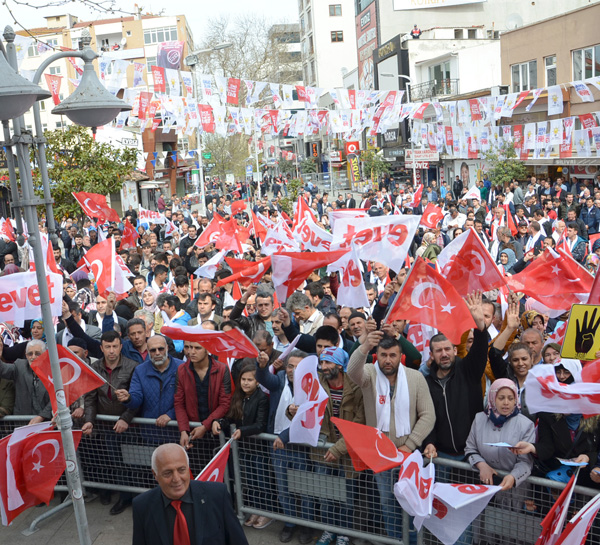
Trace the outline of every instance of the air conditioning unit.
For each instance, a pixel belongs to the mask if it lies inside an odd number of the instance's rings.
[[[509,92],[509,86],[507,85],[498,85],[500,86],[495,86],[491,87],[490,92],[491,90],[491,96],[496,96],[507,95]]]

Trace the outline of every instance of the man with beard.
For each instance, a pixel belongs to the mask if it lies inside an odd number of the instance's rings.
[[[126,407],[132,409],[137,409],[141,407],[141,417],[155,419],[157,427],[164,427],[170,421],[175,419],[174,401],[177,379],[177,368],[184,362],[169,355],[166,339],[161,335],[156,335],[149,338],[147,342],[148,350],[148,358],[134,370],[129,389],[120,389],[115,392],[118,400]]]

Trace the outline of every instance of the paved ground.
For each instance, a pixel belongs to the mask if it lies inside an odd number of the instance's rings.
[[[30,509],[17,518],[10,527],[0,526],[0,544],[5,545],[79,545],[78,537],[73,508],[69,506],[38,525],[39,531],[29,536],[24,536],[21,532],[27,529],[33,520],[60,503],[56,499],[51,502],[49,509],[47,506]],[[103,506],[97,499],[86,504],[86,509],[92,544],[97,545],[130,545],[132,540],[132,513],[130,508],[120,515],[114,517],[109,514],[110,506]],[[246,533],[250,545],[272,545],[279,544],[278,534],[283,523],[275,521],[264,530],[246,529]],[[112,497],[116,500],[116,495]]]

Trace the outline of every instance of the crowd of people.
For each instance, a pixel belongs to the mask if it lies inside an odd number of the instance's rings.
[[[177,230],[166,238],[164,225],[140,223],[136,209],[123,213],[140,234],[134,249],[119,249],[124,224],[114,223],[104,227],[131,272],[130,296],[117,301],[114,295],[98,294],[90,278],[71,279],[80,258],[98,242],[100,226],[91,217],[63,218],[52,249],[65,279],[62,315],[55,318],[56,339],[106,379],[107,384],[86,394],[71,407],[73,417],[87,436],[94,436],[97,414],[116,416],[115,434],[126,434],[135,416],[154,419],[157,427],[177,422],[180,445],[189,450],[207,437],[223,432],[240,441],[264,432],[277,436],[266,459],[245,460],[257,475],[273,475],[280,511],[285,517],[309,520],[316,515],[322,523],[353,528],[352,487],[347,490],[347,504],[342,508],[331,499],[318,502],[306,495],[298,499],[288,487],[288,469],[354,478],[346,443],[331,420],[332,416],[378,428],[404,453],[420,449],[427,458],[444,457],[468,462],[486,484],[498,483],[503,491],[493,501],[516,511],[539,512],[542,507],[526,482],[531,473],[566,482],[572,470],[560,462],[561,458],[584,462],[578,482],[591,487],[600,486],[599,417],[576,414],[531,413],[527,406],[525,379],[534,365],[553,365],[559,382],[581,381],[580,361],[560,359],[560,345],[548,339],[569,316],[552,317],[531,308],[526,297],[511,293],[504,315],[496,292],[474,293],[464,298],[476,327],[465,332],[458,346],[439,331],[429,339],[427,352],[411,343],[407,335],[410,322],[401,319],[387,324],[383,319],[406,278],[408,268],[393,271],[380,262],[365,263],[363,278],[370,306],[354,309],[336,304],[339,277],[322,269],[313,270],[303,286],[279,306],[269,269],[258,283],[239,290],[233,283],[216,286],[233,273],[223,261],[212,278],[195,274],[217,251],[212,242],[201,247],[196,243],[216,212],[227,220],[233,203],[243,197],[238,186],[208,188],[206,214],[202,217],[184,198],[159,199],[160,208]],[[486,178],[477,184],[482,198],[464,198],[468,189],[458,177],[452,188],[430,181],[415,207],[415,188],[386,179],[364,195],[340,194],[336,197],[309,190],[302,193],[319,226],[329,230],[329,212],[345,208],[366,208],[372,216],[400,213],[421,214],[429,202],[439,204],[445,214],[435,229],[419,228],[409,251],[410,260],[422,255],[434,263],[442,248],[467,229],[474,229],[507,276],[524,270],[547,249],[563,245],[595,275],[600,256],[600,180],[538,180],[534,177],[497,188]],[[49,395],[29,366],[45,349],[46,326],[34,319],[22,327],[1,323],[0,366],[0,415],[32,415],[32,424],[53,418]],[[329,396],[320,433],[332,445],[323,456],[315,457],[313,448],[290,445],[289,426],[297,410],[293,389],[295,368],[309,353],[318,356],[320,381]],[[160,334],[162,325],[174,323],[224,331],[239,327],[255,344],[260,356],[231,361],[211,353],[198,342],[173,340]],[[393,494],[394,474],[391,470],[374,475],[386,535],[402,539],[401,509]],[[252,211],[274,220],[287,217],[279,199],[283,187],[273,182],[274,196],[249,203],[234,217],[248,225]],[[5,239],[0,244],[2,275],[29,269],[27,249]],[[459,543],[502,543],[501,536],[487,534],[484,525],[476,522],[466,530]],[[296,533],[301,544],[314,541],[313,529],[286,522],[280,532],[280,542],[290,542]],[[250,262],[262,258],[260,240],[252,234],[243,257]],[[349,544],[349,537],[324,531],[316,544]],[[132,495],[122,491],[110,514],[121,514],[132,501]],[[251,515],[244,524],[261,530],[273,522],[269,517]],[[284,361],[279,357],[298,336],[297,344]],[[503,441],[515,446],[509,450],[489,445]],[[100,499],[108,506],[111,492],[103,492]],[[251,506],[261,509],[259,494]],[[417,542],[413,530],[408,541]]]

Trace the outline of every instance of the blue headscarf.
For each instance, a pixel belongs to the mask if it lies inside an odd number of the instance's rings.
[[[326,347],[323,351],[320,356],[320,361],[330,361],[343,368],[344,372],[346,372],[349,359],[348,355],[342,348],[334,347]]]
[[[503,266],[506,272],[508,272],[516,263],[517,262],[515,254],[513,250],[509,248],[504,248],[506,249],[501,250],[500,255],[504,254],[507,256],[508,260],[507,264]]]

